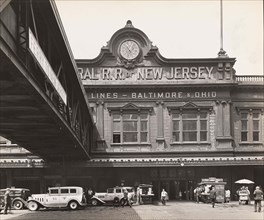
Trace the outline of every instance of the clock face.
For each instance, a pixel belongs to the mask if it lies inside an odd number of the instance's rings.
[[[140,49],[138,45],[135,41],[131,40],[126,40],[128,41],[125,41],[121,44],[120,49],[120,53],[122,57],[128,60],[131,60],[135,58],[139,55],[140,51]]]

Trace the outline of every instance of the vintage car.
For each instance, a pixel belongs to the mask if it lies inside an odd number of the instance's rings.
[[[80,207],[86,206],[86,202],[83,189],[82,187],[68,186],[64,186],[66,187],[53,187],[48,189],[48,193],[46,194],[32,194],[32,195],[28,200],[28,209],[32,211],[36,211],[40,208],[68,208],[72,210],[76,210],[79,206]]]
[[[28,198],[31,194],[29,189],[21,188],[12,188],[14,187],[10,188],[10,189],[11,207],[14,209],[19,210],[27,207],[27,200]],[[0,189],[0,206],[2,210],[4,206],[4,195],[7,189]]]
[[[135,197],[135,191],[133,187],[119,186],[121,187],[118,186],[111,188],[108,188],[106,192],[100,193],[95,193],[95,194],[91,199],[91,204],[94,206],[101,204],[112,203],[117,203],[122,205],[124,202],[124,198],[123,200],[124,194],[124,190],[125,188],[128,192],[128,197],[130,200],[131,204],[133,204]]]

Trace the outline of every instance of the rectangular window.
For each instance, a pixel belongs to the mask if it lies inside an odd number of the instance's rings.
[[[245,111],[240,113],[241,131],[241,142],[259,142],[260,140],[260,113],[258,112],[253,112]]]
[[[172,115],[172,141],[175,142],[206,142],[208,139],[208,113],[206,112],[190,111],[185,111],[181,114],[180,112],[173,112]]]
[[[241,141],[248,141],[248,114],[246,113],[241,113]]]
[[[121,189],[116,189],[116,193],[121,193]]]
[[[260,141],[259,137],[260,129],[260,114],[258,113],[253,113],[253,141]]]
[[[148,122],[149,124],[149,117],[147,113],[130,112],[126,112],[122,114],[118,112],[119,113],[113,113],[112,117],[113,123],[113,143],[141,143],[148,142],[149,127]]]
[[[70,193],[76,193],[77,192],[76,189],[70,189]]]
[[[113,143],[121,143],[121,118],[120,114],[113,114]]]
[[[114,193],[114,188],[108,188],[107,191],[107,193]]]
[[[69,193],[69,189],[61,189],[61,193],[64,194],[68,194]]]
[[[58,194],[58,189],[51,189],[50,192],[50,194]]]

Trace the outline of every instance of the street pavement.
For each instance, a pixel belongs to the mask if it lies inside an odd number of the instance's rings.
[[[74,211],[57,209],[55,210],[50,210],[42,209],[38,211],[32,212],[28,210],[11,210],[12,214],[5,215],[1,214],[0,216],[0,220],[12,219],[13,220],[58,220],[56,219],[65,220],[117,220],[264,220],[263,206],[261,212],[254,212],[254,205],[238,205],[238,202],[234,202],[222,204],[216,204],[214,209],[210,204],[201,203],[197,204],[193,202],[183,202],[170,201],[164,206],[159,203],[155,203],[150,205],[133,205],[132,208],[128,207],[121,208],[123,207],[101,206],[93,207],[89,206],[84,209]]]

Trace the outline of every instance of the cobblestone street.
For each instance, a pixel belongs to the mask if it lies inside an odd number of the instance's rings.
[[[17,211],[12,209],[12,214],[6,215],[1,214],[0,219],[3,220],[9,219],[16,220],[55,220],[59,219],[66,220],[70,219],[79,220],[85,219],[88,220],[186,220],[193,220],[191,219],[200,220],[251,220],[263,220],[264,217],[263,208],[261,212],[254,213],[254,205],[240,205],[240,207],[236,201],[228,204],[216,204],[216,208],[212,208],[210,204],[198,204],[191,202],[168,202],[166,206],[163,206],[159,204],[135,206],[131,208],[127,207],[120,207],[116,208],[109,206],[88,207],[83,210],[72,211],[64,210],[43,210],[32,212],[25,210]]]

